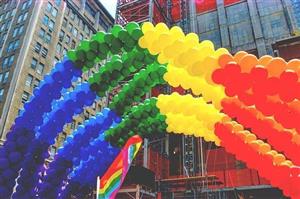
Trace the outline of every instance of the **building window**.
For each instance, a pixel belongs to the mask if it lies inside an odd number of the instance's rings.
[[[37,79],[34,79],[33,89],[34,88],[35,88],[39,86],[40,80],[36,78]]]
[[[64,57],[67,53],[67,49],[65,47],[63,50],[63,55]]]
[[[61,52],[62,46],[59,42],[56,47],[56,52],[59,53]]]
[[[46,26],[48,26],[49,22],[49,18],[46,14],[43,18],[42,23]]]
[[[13,32],[13,38],[17,36],[22,34],[24,30],[24,25],[18,27],[16,27]]]
[[[36,69],[38,61],[36,60],[38,59],[33,58],[31,63],[31,67],[32,69]]]
[[[39,37],[43,39],[45,36],[45,31],[42,27],[39,32]]]
[[[12,66],[12,65],[14,61],[14,55],[13,55],[9,57],[8,65],[9,67]]]
[[[20,43],[20,40],[19,39],[14,41],[9,43],[7,50],[8,53],[15,50],[19,47]]]
[[[58,6],[60,6],[61,0],[55,0],[55,4]]]
[[[18,16],[17,23],[20,23],[26,20],[28,15],[28,12],[27,12],[23,14],[21,14]]]
[[[72,32],[73,26],[70,22],[68,25],[68,29],[71,33]]]
[[[3,19],[3,16],[5,15],[1,14],[0,17],[0,23]]]
[[[4,74],[0,73],[0,83],[2,83],[3,75]]]
[[[73,30],[73,36],[76,37],[77,37],[78,31],[75,27]]]
[[[26,79],[25,84],[27,87],[31,87],[33,79],[33,76],[29,74],[28,75]]]
[[[59,62],[59,58],[55,57],[54,56],[54,61],[53,65],[55,65]]]
[[[80,42],[82,39],[83,41],[83,36],[84,38],[83,34],[80,34],[79,37]]]
[[[52,5],[49,1],[47,4],[46,10],[50,13],[52,9]]]
[[[45,48],[45,47],[43,47],[41,53],[42,57],[45,58],[46,58],[48,51],[49,50]]]
[[[37,42],[35,46],[35,52],[40,53],[42,45],[38,42]]]
[[[44,70],[44,64],[40,63],[37,65],[36,72],[41,75],[42,75]]]
[[[62,41],[63,41],[65,33],[63,30],[60,30],[59,36],[59,40]]]
[[[75,19],[75,15],[73,11],[71,9],[70,16],[71,20],[74,20]]]
[[[27,2],[23,2],[21,10],[22,10],[26,9],[27,5]]]
[[[2,82],[5,83],[8,81],[9,73],[9,71],[8,71],[4,73],[4,77]]]
[[[4,93],[4,89],[2,89],[4,88],[0,89],[0,101],[3,101]]]
[[[11,55],[11,56],[4,58],[3,64],[2,65],[2,69],[5,69],[11,67],[13,63],[14,59],[14,55]]]
[[[50,43],[51,41],[51,34],[49,33],[47,33],[45,37],[45,41],[46,43]]]
[[[65,17],[63,20],[62,26],[65,27],[67,26],[67,19]]]
[[[55,8],[53,8],[51,13],[53,17],[56,17],[58,12],[59,11]]]
[[[49,27],[52,31],[54,28],[54,24],[56,23],[52,20],[50,20],[49,23]]]
[[[74,40],[72,40],[71,47],[71,48],[75,48],[76,44]]]
[[[29,100],[30,94],[28,92],[24,91],[24,93],[22,95],[22,102],[23,104]]]
[[[69,44],[70,42],[70,37],[71,36],[67,35],[65,40],[66,44]]]

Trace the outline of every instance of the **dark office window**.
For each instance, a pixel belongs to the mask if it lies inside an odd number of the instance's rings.
[[[31,68],[36,69],[38,61],[36,60],[38,59],[33,58],[31,64]]]
[[[47,4],[46,10],[50,13],[52,9],[53,6],[52,5],[49,1]]]
[[[28,92],[24,91],[24,93],[22,95],[22,102],[23,104],[29,100],[30,94]]]
[[[39,32],[39,37],[43,39],[45,35],[45,31],[42,27]]]
[[[65,27],[67,26],[67,19],[65,17],[63,20],[62,26]]]
[[[25,84],[27,87],[31,87],[33,80],[33,76],[29,74],[28,75],[26,78]]]
[[[4,93],[4,89],[2,87],[0,90],[0,101],[3,101]]]
[[[9,71],[8,71],[4,73],[4,77],[2,82],[5,83],[8,81],[9,73]]]
[[[48,26],[49,22],[49,18],[46,14],[43,18],[42,23],[46,26]]]
[[[48,49],[47,49],[44,47],[43,47],[41,52],[42,56],[42,57],[46,58],[46,57],[48,53]]]
[[[46,43],[50,43],[51,41],[51,34],[47,33],[45,37],[45,41]]]
[[[36,72],[41,75],[42,75],[44,70],[44,64],[40,63],[37,65]]]
[[[53,17],[56,17],[58,12],[59,11],[55,8],[53,8],[51,13]]]
[[[35,46],[35,52],[40,53],[42,46],[38,41]]]

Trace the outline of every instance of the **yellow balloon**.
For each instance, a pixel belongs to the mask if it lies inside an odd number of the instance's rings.
[[[144,34],[149,31],[152,31],[154,29],[154,25],[150,22],[147,22],[143,23],[142,27],[142,31]]]

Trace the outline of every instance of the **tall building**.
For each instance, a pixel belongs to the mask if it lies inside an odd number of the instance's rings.
[[[88,38],[97,31],[108,30],[115,21],[101,3],[97,0],[45,0],[41,1],[29,0],[4,0],[0,2],[0,105],[0,129],[1,141],[5,140],[6,135],[13,123],[15,118],[22,109],[25,102],[29,100],[34,88],[38,86],[44,75],[49,72],[54,65],[65,55],[68,49],[75,48],[81,40]],[[67,126],[66,132],[73,128],[101,108],[101,102],[94,104],[92,108],[85,110],[83,114],[74,118],[73,123]],[[88,74],[84,74],[82,78],[87,78]],[[66,134],[63,133],[61,139],[65,138]]]

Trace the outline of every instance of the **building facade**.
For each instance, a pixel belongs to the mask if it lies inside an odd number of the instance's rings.
[[[89,38],[97,31],[106,31],[112,26],[114,20],[100,2],[96,0],[46,0],[42,1],[26,0],[9,0],[0,2],[0,116],[0,125],[1,141],[5,140],[6,136],[16,117],[22,109],[25,102],[29,100],[33,92],[34,88],[38,86],[44,75],[49,72],[58,60],[62,59],[68,49],[75,48],[81,40]],[[58,139],[58,143],[64,140],[68,132],[91,115],[93,115],[102,108],[103,101],[99,101],[89,108],[84,111],[84,113],[74,118],[73,123],[66,126],[65,131]],[[83,79],[78,79],[78,82],[83,81],[92,71],[83,75]]]
[[[259,56],[267,54],[273,55],[272,43],[278,40],[296,35],[299,30],[300,26],[299,22],[300,4],[299,0],[247,0],[216,0],[214,1],[204,1],[197,5],[197,30],[200,36],[199,38],[212,40],[217,47],[224,47],[231,50],[232,53],[242,50],[250,52]]]

